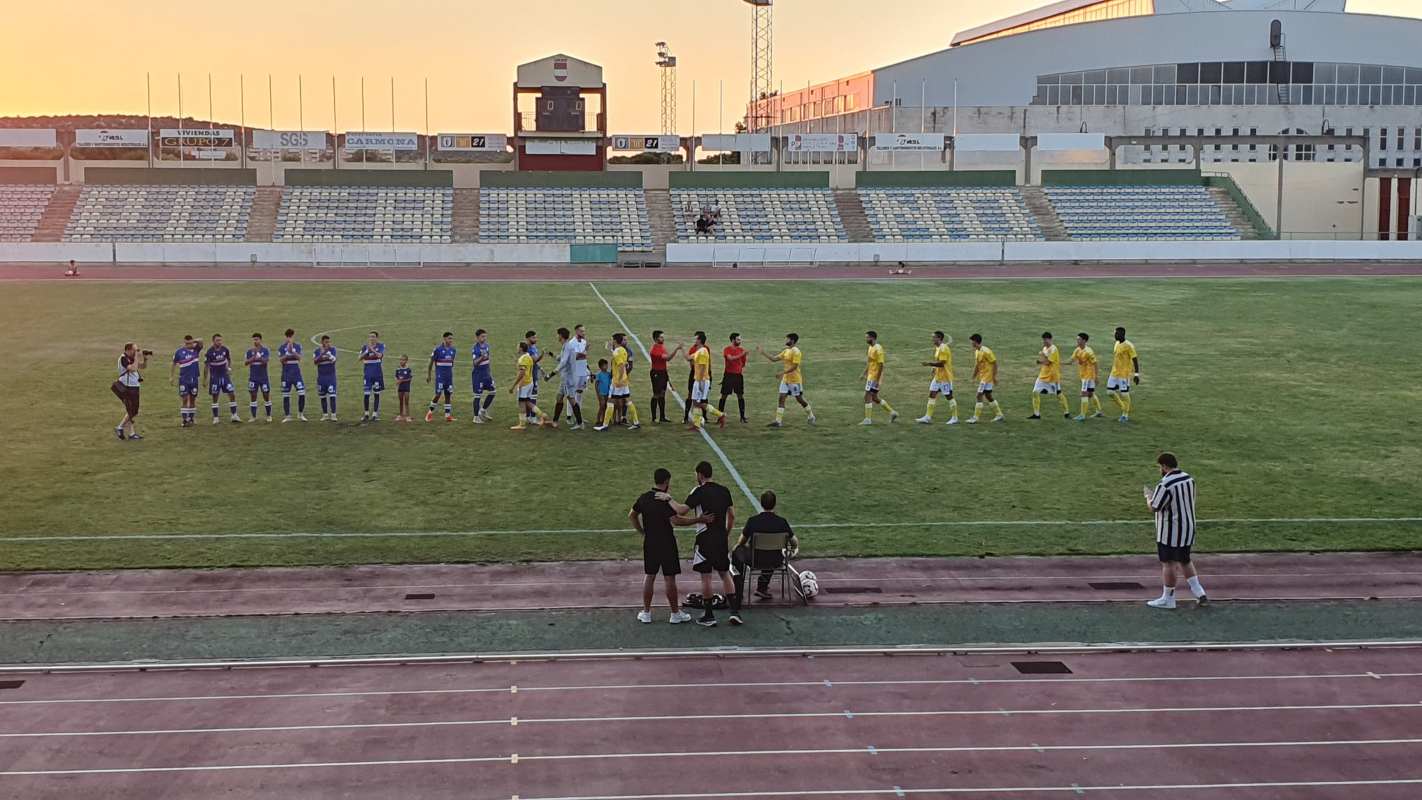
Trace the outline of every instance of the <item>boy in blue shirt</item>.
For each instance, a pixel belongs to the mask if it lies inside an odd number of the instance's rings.
[[[212,424],[216,425],[220,422],[219,415],[219,394],[227,393],[229,402],[230,420],[235,423],[240,423],[241,419],[237,412],[237,404],[234,385],[231,379],[231,352],[224,344],[221,334],[214,334],[204,359],[204,370],[207,376],[208,390],[211,400]]]
[[[411,422],[410,409],[410,392],[413,376],[412,369],[408,367],[408,355],[402,354],[399,360],[399,365],[395,372],[397,386],[398,410],[396,421]]]
[[[284,333],[285,340],[278,348],[278,356],[282,367],[281,380],[284,413],[283,424],[292,421],[291,394],[294,389],[298,395],[298,417],[302,422],[307,421],[304,412],[306,401],[306,392],[300,364],[302,356],[302,345],[295,340],[295,329],[287,328]]]
[[[313,360],[317,370],[318,395],[322,404],[322,421],[338,421],[336,410],[337,402],[336,350],[332,344],[330,336],[324,334],[320,340],[320,346],[314,355]]]
[[[476,343],[471,347],[472,364],[473,420],[476,424],[490,421],[489,410],[496,396],[495,386],[491,366],[491,351],[486,330],[482,329],[476,330]],[[482,396],[487,391],[487,397]]]
[[[273,422],[268,365],[270,358],[270,350],[264,346],[261,333],[252,333],[252,346],[246,352],[245,363],[249,370],[248,390],[250,398],[249,407],[251,421],[257,420],[257,398],[260,391],[264,401],[266,422]]]
[[[611,388],[612,376],[610,372],[608,360],[604,358],[597,361],[598,371],[595,377],[596,391],[598,399],[598,411],[597,420],[605,419],[605,413],[609,399]]]
[[[426,423],[433,422],[435,409],[439,401],[443,395],[445,422],[455,421],[452,412],[453,366],[458,352],[454,345],[452,331],[443,333],[441,344],[437,345],[432,352],[427,370],[427,385],[431,380],[432,375],[435,379],[435,393],[429,404],[425,419]]]
[[[363,368],[363,400],[364,406],[362,420],[379,421],[380,395],[384,388],[383,371],[383,361],[386,349],[385,344],[379,341],[379,332],[373,330],[368,333],[368,342],[361,347],[360,358]],[[374,410],[372,415],[371,404],[372,394],[374,398]]]
[[[196,399],[199,394],[201,343],[190,335],[186,335],[182,346],[175,351],[170,372],[170,385],[176,372],[178,391],[180,402],[180,415],[181,427],[192,427],[195,423]]]

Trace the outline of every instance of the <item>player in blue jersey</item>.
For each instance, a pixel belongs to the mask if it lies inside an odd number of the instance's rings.
[[[336,366],[337,352],[328,335],[323,335],[320,340],[320,345],[312,357],[317,370],[317,391],[321,404],[323,421],[337,421],[337,385]]]
[[[397,385],[398,409],[396,421],[411,422],[410,409],[410,393],[413,377],[413,370],[408,366],[409,360],[408,354],[401,354],[399,361],[399,365],[394,373]]]
[[[190,427],[195,424],[196,406],[196,399],[199,393],[200,374],[201,370],[200,359],[202,348],[201,342],[187,335],[182,346],[175,351],[170,369],[170,385],[176,378],[180,403],[180,419],[181,427]]]
[[[387,346],[379,340],[379,332],[371,330],[368,335],[368,342],[361,347],[360,358],[363,368],[363,398],[364,408],[362,420],[379,421],[381,393],[384,389],[383,362]],[[372,413],[372,395],[374,399],[374,408]]]
[[[283,423],[292,421],[291,393],[296,390],[298,397],[298,418],[303,422],[307,421],[304,412],[306,401],[306,392],[301,370],[302,346],[295,339],[295,331],[289,328],[284,332],[285,340],[278,348],[278,356],[282,366],[281,381],[284,414]]]
[[[454,422],[452,410],[453,368],[457,355],[452,332],[447,331],[443,335],[441,344],[437,345],[432,352],[427,369],[427,385],[434,377],[435,387],[434,398],[430,401],[425,418],[426,423],[433,422],[436,408],[442,395],[443,399],[445,422]]]
[[[224,345],[221,334],[214,334],[204,358],[203,366],[211,402],[212,421],[214,425],[219,423],[219,394],[227,393],[231,422],[241,423],[237,410],[237,403],[234,384],[231,377],[232,360],[230,350]]]
[[[257,398],[260,391],[264,404],[266,422],[273,422],[268,366],[271,355],[270,350],[264,346],[261,333],[252,333],[252,347],[246,351],[245,363],[249,371],[248,389],[250,397],[249,409],[252,422],[257,419]]]
[[[471,375],[473,398],[474,423],[490,422],[489,410],[496,396],[495,386],[491,366],[491,351],[486,330],[481,328],[476,331],[476,341],[471,350],[472,371]]]

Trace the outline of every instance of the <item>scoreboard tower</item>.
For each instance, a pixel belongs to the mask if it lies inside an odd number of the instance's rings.
[[[513,89],[515,162],[518,170],[581,171],[601,171],[605,169],[605,144],[607,136],[607,93],[600,66],[561,53],[518,66]]]

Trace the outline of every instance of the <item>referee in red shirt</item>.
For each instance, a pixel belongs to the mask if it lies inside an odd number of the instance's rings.
[[[720,390],[721,394],[717,408],[724,414],[727,397],[732,394],[736,395],[739,408],[739,418],[742,423],[747,423],[744,393],[743,371],[747,362],[748,352],[742,345],[740,335],[733,332],[730,336],[730,344],[723,349],[724,371]]]
[[[679,353],[682,348],[679,344],[674,351],[668,352],[665,347],[663,331],[653,330],[652,336],[654,343],[649,352],[650,362],[650,376],[652,389],[651,414],[653,422],[668,422],[666,415],[666,392],[669,384],[668,361]]]

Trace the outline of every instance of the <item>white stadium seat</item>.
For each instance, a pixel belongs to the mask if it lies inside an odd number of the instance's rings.
[[[54,191],[54,185],[0,184],[0,241],[11,242],[25,242],[31,240],[35,232]]]
[[[453,188],[366,186],[290,186],[284,188],[273,240],[278,242],[381,243],[448,243],[452,241]]]
[[[82,190],[66,228],[65,241],[128,242],[236,242],[245,240],[256,187],[246,186],[175,185],[86,185]]]
[[[641,189],[625,188],[568,188],[492,187],[480,189],[480,241],[487,242],[603,244],[616,244],[621,251],[651,251],[652,238],[645,196]]]
[[[779,243],[844,242],[848,241],[833,195],[829,189],[788,189],[774,188],[702,189],[673,189],[670,193],[676,216],[678,240],[690,242],[756,242]],[[710,235],[696,233],[696,221],[703,211],[720,211],[719,219]]]
[[[860,188],[858,193],[876,242],[1011,241],[1034,241],[1044,239],[1039,227],[1018,189],[1014,187],[907,187],[903,188]]]
[[[1242,238],[1214,199],[1204,187],[1191,185],[1157,185],[1123,186],[1102,185],[1098,186],[1047,186],[1044,191],[1061,220],[1070,238],[1076,240],[1236,240]]]

